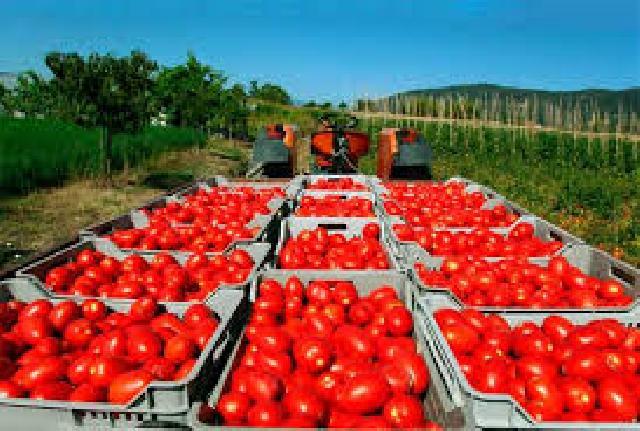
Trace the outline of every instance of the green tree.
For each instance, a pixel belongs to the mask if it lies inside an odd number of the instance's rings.
[[[201,128],[205,127],[217,111],[221,109],[223,93],[226,79],[222,73],[214,70],[210,66],[200,63],[193,54],[189,53],[185,64],[178,65],[174,67],[165,67],[159,73],[156,84],[156,103],[167,112],[170,123],[175,125]]]
[[[257,81],[254,80],[249,83],[249,96],[266,102],[271,102],[286,105],[291,105],[291,98],[285,89],[278,85],[270,83],[265,83],[261,86],[258,85]]]
[[[54,75],[51,84],[59,96],[58,105],[60,116],[84,126],[101,127],[104,131],[104,144],[105,148],[104,171],[110,177],[113,134],[124,132],[135,133],[148,123],[152,112],[151,103],[152,90],[154,85],[153,77],[158,65],[148,58],[146,54],[133,50],[129,56],[117,57],[110,54],[102,55],[94,53],[84,58],[75,53],[65,53],[53,52],[46,55],[45,63]]]
[[[338,104],[338,108],[343,110],[347,108],[347,103],[343,101],[342,101]]]
[[[303,106],[305,107],[314,108],[318,106],[316,102],[313,100],[306,102]]]
[[[27,116],[32,117],[38,115],[50,115],[54,107],[56,97],[53,89],[48,81],[33,71],[28,71],[19,75],[14,90],[10,93],[7,89],[6,100],[9,109],[23,112]]]

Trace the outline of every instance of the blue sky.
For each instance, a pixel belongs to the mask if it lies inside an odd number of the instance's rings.
[[[408,89],[481,82],[545,89],[622,88],[640,85],[640,0],[416,0],[208,0],[0,0],[0,71],[45,70],[42,59],[47,50],[124,53],[141,48],[162,64],[173,64],[183,61],[188,50],[192,50],[200,59],[227,73],[233,80],[245,82],[253,78],[281,83],[298,99],[339,100],[365,95],[377,96]]]

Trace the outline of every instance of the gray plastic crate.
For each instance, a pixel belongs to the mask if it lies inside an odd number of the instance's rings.
[[[138,228],[143,228],[148,226],[148,217],[142,212],[133,211],[131,214],[119,217],[108,222],[101,224],[100,226],[82,230],[78,233],[81,239],[94,240],[103,249],[107,251],[115,250],[132,253],[155,253],[180,251],[178,250],[149,250],[134,248],[121,248],[110,239],[103,236],[118,230]],[[270,235],[270,231],[278,229],[279,223],[281,217],[274,215],[258,215],[246,227],[251,229],[258,228],[259,230],[253,238],[249,238],[233,241],[228,245],[225,251],[230,251],[239,243],[268,241],[274,237]],[[209,254],[217,252],[206,252]],[[275,245],[275,241],[271,244]]]
[[[275,254],[276,260],[275,265],[282,249],[289,238],[298,236],[301,231],[323,227],[331,233],[340,233],[349,238],[356,236],[361,236],[364,226],[369,223],[375,223],[380,224],[379,218],[353,218],[319,217],[312,218],[304,217],[296,217],[292,216],[283,220],[281,225],[280,236]],[[395,255],[391,251],[388,246],[388,241],[385,240],[382,226],[380,226],[380,241],[386,253],[390,268],[389,270],[332,270],[335,274],[344,273],[352,273],[356,272],[367,273],[379,273],[393,271],[400,271],[400,267]],[[285,270],[285,271],[292,274],[300,274],[304,273],[315,274],[326,272],[322,270],[303,269]]]
[[[505,236],[520,223],[528,223],[534,225],[534,236],[545,242],[552,241],[559,241],[563,244],[563,248],[557,252],[560,253],[571,245],[586,244],[583,240],[554,225],[547,222],[539,217],[527,215],[520,218],[510,228],[491,228],[490,230],[494,232]],[[427,251],[422,248],[415,242],[397,241],[397,255],[399,256],[406,268],[413,267],[413,263],[420,259],[424,259],[425,256],[431,256]],[[448,228],[446,229],[435,229],[440,231],[459,232],[470,232],[474,230],[473,228]],[[384,236],[389,239],[388,232]],[[487,256],[490,257],[502,257],[500,256]]]
[[[303,190],[298,196],[292,208],[292,213],[295,213],[296,209],[300,206],[302,198],[306,196],[310,196],[319,199],[329,196],[338,196],[346,200],[351,199],[366,199],[372,202],[372,211],[374,215],[369,218],[380,217],[378,201],[376,195],[370,192],[337,192],[333,193],[325,191]],[[304,216],[296,216],[302,218]]]
[[[215,312],[221,322],[188,376],[180,381],[154,381],[127,405],[118,405],[106,403],[88,403],[23,399],[0,399],[1,429],[21,429],[28,430],[45,429],[102,429],[113,428],[132,429],[148,422],[158,421],[175,426],[188,424],[190,417],[190,409],[195,402],[203,399],[214,385],[226,358],[224,354],[228,342],[232,343],[247,312],[247,299],[243,292],[231,289],[220,289],[206,301],[206,305]],[[33,297],[35,293],[26,291],[21,283],[10,279],[0,282],[0,301],[6,301],[13,298],[25,301],[42,298],[42,295]],[[182,317],[189,304],[165,304],[166,310]],[[130,304],[105,300],[103,301],[111,310],[128,311]],[[63,299],[50,299],[55,304]]]
[[[294,199],[302,188],[300,183],[295,180],[289,181],[272,180],[262,181],[234,180],[230,180],[224,177],[216,176],[217,186],[234,187],[250,187],[258,189],[280,187],[284,189],[286,197],[289,199]]]
[[[448,414],[452,415],[458,422],[462,419],[464,423],[462,429],[469,430],[490,430],[501,429],[518,430],[539,429],[565,431],[626,430],[640,430],[640,423],[594,423],[572,422],[536,422],[510,395],[481,393],[470,386],[431,313],[417,319],[426,335],[429,346],[427,350],[432,356],[431,360],[437,364],[438,372],[431,375],[439,381],[433,383],[444,390],[440,393],[444,396],[443,405],[449,406]],[[576,324],[585,324],[593,320],[605,318],[613,318],[628,326],[640,327],[640,316],[636,313],[607,314],[579,313],[561,314]],[[549,315],[559,313],[512,313],[506,314],[502,314],[512,327],[527,320],[539,324]],[[445,421],[444,429],[450,429]]]
[[[569,246],[559,254],[565,257],[570,264],[578,268],[588,275],[603,280],[613,279],[621,283],[624,287],[626,294],[633,298],[633,302],[626,307],[600,307],[591,309],[577,308],[552,308],[546,309],[538,308],[475,306],[466,306],[485,312],[544,313],[585,313],[589,312],[600,313],[605,312],[616,313],[627,312],[634,309],[638,306],[640,291],[640,269],[634,267],[590,246],[581,244]],[[420,278],[414,267],[408,270],[409,276],[418,287],[415,291],[423,306],[434,308],[450,307],[455,308],[465,306],[450,290],[441,287],[425,285]],[[434,256],[423,256],[420,260],[428,269],[439,270],[445,258]],[[534,259],[528,261],[546,268],[550,259]]]
[[[386,232],[386,236],[389,240],[390,245],[396,254],[402,254],[402,245],[406,245],[407,241],[400,241],[393,229],[393,225],[405,223],[405,219],[401,216],[397,215],[389,215],[386,211],[384,207],[383,201],[380,201],[378,207],[378,211],[383,222],[383,228]],[[505,206],[510,213],[515,214],[521,217],[535,217],[528,212],[524,212],[518,207],[514,206],[507,200],[500,198],[489,198],[481,207],[481,209],[492,209],[499,205]],[[434,230],[447,230],[454,231],[464,229],[472,229],[464,226],[455,228],[454,227],[438,228]],[[549,225],[554,227],[553,231],[561,231],[562,230],[552,225]],[[517,221],[511,225],[514,226],[519,222]],[[499,228],[502,229],[509,229],[507,228]]]
[[[99,239],[93,240],[86,239],[39,260],[17,271],[17,277],[24,279],[24,283],[32,286],[39,291],[40,297],[51,297],[68,299],[77,298],[76,296],[59,294],[52,291],[44,282],[47,272],[51,269],[69,262],[81,251],[85,249],[97,250],[121,260],[130,255],[135,254],[141,256],[150,262],[157,253],[153,252],[143,252],[124,251],[110,247],[110,243]],[[258,271],[265,262],[271,248],[270,244],[262,243],[243,242],[245,243],[236,243],[237,248],[247,251],[254,261],[254,265],[245,282],[240,284],[225,285],[226,287],[248,292],[255,283]],[[180,264],[184,264],[188,257],[194,253],[173,251],[169,252]],[[110,301],[130,302],[134,300],[113,298]],[[222,253],[208,253],[208,255],[225,254],[230,253],[226,251]]]
[[[307,189],[307,185],[311,184],[318,180],[338,180],[346,178],[352,179],[355,182],[363,185],[372,191],[372,177],[370,176],[359,174],[347,174],[343,175],[337,174],[318,174],[312,175],[297,175],[292,182],[299,186],[303,190]],[[316,191],[334,192],[338,192],[351,191],[349,190],[334,190],[332,189],[328,190],[316,189]]]
[[[407,289],[411,289],[411,283],[408,283],[405,277],[400,275],[392,275],[381,277],[370,275],[352,275],[338,278],[325,274],[317,276],[300,275],[299,277],[305,285],[311,280],[339,280],[352,281],[355,285],[360,296],[366,295],[376,288],[384,284],[390,285],[396,289],[401,299],[406,299]],[[217,384],[212,391],[207,402],[211,408],[217,406],[220,396],[226,391],[231,372],[240,359],[238,355],[242,350],[244,342],[244,332],[236,341],[232,352]],[[440,413],[446,409],[441,404],[441,397],[432,383],[431,383],[423,400],[427,419],[435,421],[441,420]],[[425,332],[418,327],[414,317],[414,327],[413,336],[416,342],[418,353],[422,355],[432,375],[436,369],[435,364],[431,362],[430,355],[424,351],[428,346],[425,336]],[[261,279],[274,279],[282,283],[286,282],[290,276],[281,270],[266,271],[261,275]],[[198,423],[196,419],[192,422],[198,424],[193,427],[194,430],[231,429],[246,429],[248,428],[228,427],[221,426],[220,418],[216,418],[215,425]],[[198,406],[192,410],[192,414],[196,416]],[[433,383],[433,375],[431,378]]]

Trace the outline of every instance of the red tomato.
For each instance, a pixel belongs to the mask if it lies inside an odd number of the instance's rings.
[[[249,397],[245,394],[237,392],[231,392],[222,395],[219,400],[216,409],[223,419],[226,426],[236,426],[243,425],[246,420],[248,411],[250,407],[250,402]]]
[[[32,389],[40,384],[47,383],[62,379],[66,374],[66,364],[63,359],[54,357],[44,357],[38,361],[25,366],[19,369],[12,378],[13,382],[27,389]]]
[[[127,404],[152,382],[153,376],[151,373],[145,370],[135,370],[120,374],[111,381],[108,392],[108,400],[113,403],[118,404]]]
[[[59,400],[63,401],[68,399],[73,390],[72,386],[68,383],[60,381],[52,381],[50,382],[42,383],[33,388],[30,393],[30,398],[40,400]]]
[[[297,367],[314,374],[322,372],[329,367],[332,356],[332,350],[330,345],[326,340],[315,338],[304,338],[295,342],[293,352]]]
[[[0,399],[13,398],[22,398],[25,394],[25,390],[18,385],[10,381],[6,380],[2,380],[0,383]]]
[[[42,339],[51,336],[53,331],[50,323],[47,317],[43,317],[36,314],[21,318],[16,327],[24,341],[25,342],[32,345],[38,342]]]
[[[372,413],[381,408],[386,402],[390,395],[390,389],[383,377],[377,374],[369,373],[362,373],[350,379],[336,389],[336,405],[343,411],[348,413],[361,414]]]
[[[173,378],[174,381],[180,381],[188,378],[194,368],[196,364],[196,359],[191,359],[184,362],[179,366],[174,375]]]
[[[104,357],[98,357],[92,361],[89,367],[89,381],[93,386],[104,387],[108,387],[114,377],[123,372],[126,371],[126,367],[124,363],[121,359],[117,359]]]
[[[631,421],[636,419],[638,415],[638,398],[625,382],[615,377],[608,377],[599,382],[597,391],[598,397],[598,403],[604,411],[613,412],[624,421]]]
[[[161,357],[149,358],[144,364],[142,368],[147,371],[151,373],[155,379],[168,381],[173,379],[176,371],[176,366],[174,362],[168,359]]]
[[[281,405],[273,401],[258,401],[247,411],[247,422],[249,426],[269,428],[272,427],[277,427],[281,424],[283,415]]]
[[[275,400],[281,394],[282,388],[281,382],[275,377],[267,373],[259,372],[250,372],[248,376],[247,387],[247,394],[252,400],[256,401]]]
[[[53,327],[58,331],[62,331],[67,324],[73,320],[79,317],[81,311],[79,306],[75,302],[71,301],[64,301],[55,305],[52,309],[49,314],[49,319]]]
[[[399,428],[418,428],[422,427],[425,421],[422,405],[415,397],[401,394],[396,394],[384,404],[384,417],[386,421],[394,427]]]
[[[306,388],[307,389],[300,389],[289,392],[283,397],[282,404],[285,412],[291,417],[305,417],[317,424],[322,420],[325,411],[323,402]]]
[[[395,307],[385,313],[385,325],[391,336],[402,336],[409,335],[413,329],[413,319],[411,313],[405,308]]]
[[[164,349],[164,357],[172,361],[179,363],[186,361],[195,357],[197,353],[196,344],[191,339],[181,335],[177,335],[167,340]]]
[[[128,328],[127,350],[127,355],[132,361],[143,362],[151,358],[161,355],[162,345],[160,338],[146,326],[141,326],[139,327],[132,327]]]
[[[89,384],[82,384],[74,389],[69,396],[69,400],[75,402],[102,402],[106,401],[106,390],[105,388],[93,386]]]
[[[192,304],[186,311],[183,318],[183,322],[192,328],[196,328],[203,322],[209,321],[216,318],[211,309],[203,304]]]
[[[564,403],[567,409],[571,412],[586,414],[590,413],[595,408],[596,400],[596,392],[589,382],[580,378],[566,378],[560,382],[560,389],[563,395]]]
[[[92,321],[96,321],[104,318],[107,314],[107,309],[106,305],[102,302],[98,300],[92,299],[87,299],[82,304],[82,313],[84,318]]]

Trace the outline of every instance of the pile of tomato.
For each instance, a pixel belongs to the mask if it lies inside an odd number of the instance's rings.
[[[352,270],[363,269],[380,270],[389,269],[390,265],[383,244],[379,241],[380,229],[378,223],[367,223],[363,229],[362,236],[355,236],[348,239],[342,233],[330,234],[326,229],[321,227],[311,230],[303,230],[298,236],[288,239],[279,254],[279,264],[281,269],[337,269]]]
[[[348,177],[339,177],[341,178],[323,179],[318,179],[315,181],[306,185],[306,190],[328,190],[351,191],[370,191],[369,187],[365,184],[356,181]]]
[[[302,428],[311,427],[350,428],[417,428],[429,430],[441,430],[437,424],[426,422],[421,398],[430,384],[430,374],[411,337],[413,328],[412,316],[391,286],[381,286],[362,298],[353,284],[347,281],[312,281],[305,287],[298,278],[292,277],[283,285],[273,280],[263,280],[245,334],[244,344],[231,373],[227,392],[218,400],[217,411],[226,426],[244,426]]]
[[[274,198],[280,198],[285,195],[281,188],[253,189],[249,187],[242,187],[234,189],[215,188],[210,191],[200,189],[193,194],[183,197],[184,202],[168,202],[164,207],[141,210],[149,218],[149,226],[142,228],[122,229],[105,236],[120,248],[127,249],[158,250],[178,250],[198,252],[219,252],[224,250],[235,241],[253,239],[261,231],[261,227],[251,228],[247,225],[259,215],[269,215],[272,211],[267,204]]]
[[[182,318],[161,310],[154,299],[144,298],[133,303],[128,313],[114,312],[98,300],[90,299],[78,304],[72,301],[66,301],[55,304],[42,299],[29,303],[11,301],[0,304],[0,398],[28,398],[40,400],[66,400],[80,402],[108,402],[118,404],[127,404],[154,380],[180,381],[190,374],[200,353],[205,347],[218,326],[218,319],[210,309],[201,304],[191,305]]]
[[[45,284],[54,292],[58,294],[120,298],[135,298],[148,297],[164,302],[202,301],[222,284],[237,284],[245,282],[254,265],[251,255],[244,249],[235,249],[227,255],[221,254],[209,257],[203,254],[191,254],[183,266],[169,253],[158,253],[148,263],[141,255],[132,254],[120,260],[97,251],[86,249],[79,252],[72,261],[49,270],[45,277]]]
[[[561,316],[549,316],[539,325],[528,321],[512,327],[500,316],[480,313],[471,309],[462,310],[440,309],[434,313],[434,317],[457,360],[466,379],[473,388],[483,393],[508,394],[538,421],[620,422],[630,422],[640,420],[640,329],[624,326],[614,319],[593,320],[583,325],[578,325]]]
[[[274,198],[283,198],[284,192],[280,189],[242,189],[232,192],[222,191],[216,187],[210,191],[199,189],[193,194],[182,197],[183,202],[169,202],[163,207],[144,210],[148,216],[161,220],[163,219],[174,224],[196,224],[203,225],[208,224],[225,225],[233,221],[240,222],[246,225],[259,214],[268,215],[271,211],[267,204]]]
[[[580,269],[570,264],[564,256],[554,256],[543,266],[537,265],[524,258],[508,259],[491,262],[482,259],[467,257],[446,257],[438,270],[429,270],[419,261],[415,266],[417,274],[425,285],[449,289],[464,305],[479,306],[541,308],[563,307],[568,308],[624,307],[633,302],[633,298],[626,293],[622,284],[615,280],[601,280],[583,273]]]
[[[374,217],[373,203],[370,199],[359,197],[347,197],[335,194],[318,197],[305,195],[301,198],[300,203],[295,213],[296,216],[307,217]]]
[[[555,255],[563,246],[562,242],[553,240],[545,241],[534,236],[534,226],[526,222],[516,224],[506,235],[487,228],[479,228],[465,231],[433,230],[429,229],[413,230],[406,225],[394,225],[393,229],[400,241],[415,241],[424,249],[432,255],[439,256],[464,256],[487,257],[543,257]]]

